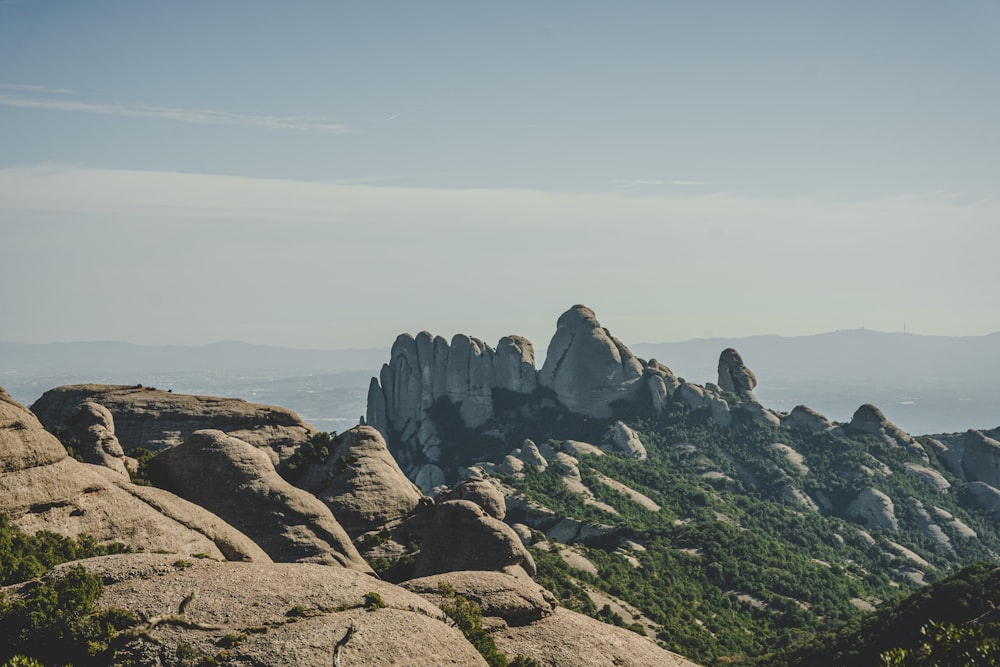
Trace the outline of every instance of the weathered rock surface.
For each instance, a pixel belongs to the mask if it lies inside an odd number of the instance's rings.
[[[403,473],[391,455],[381,434],[372,426],[357,426],[341,434],[339,442],[324,463],[309,465],[297,485],[316,496],[328,506],[340,524],[352,538],[403,517],[416,507],[422,496],[421,492]]]
[[[967,480],[983,482],[995,488],[1000,487],[1000,442],[984,435],[981,431],[974,430],[968,430],[965,436],[961,464]]]
[[[643,373],[650,396],[654,410],[660,413],[668,398],[680,386],[681,382],[667,366],[654,359],[650,359],[645,365]]]
[[[506,502],[503,494],[497,483],[490,479],[474,478],[460,483],[448,491],[438,495],[434,500],[439,503],[450,500],[468,500],[480,506],[491,517],[503,521],[506,515]]]
[[[965,485],[963,491],[971,496],[973,500],[985,509],[989,511],[994,521],[1000,520],[1000,489],[981,481],[973,481]]]
[[[534,561],[510,526],[488,515],[482,507],[468,500],[451,500],[437,504],[403,523],[403,531],[424,536],[420,552],[416,556],[414,567],[414,578],[447,572],[473,569],[486,570],[497,570],[518,564],[533,576],[536,572]]]
[[[329,667],[333,662],[334,645],[354,626],[354,632],[341,651],[341,664],[352,667],[448,665],[486,666],[486,662],[437,607],[414,593],[351,570],[308,564],[235,564],[196,559],[179,566],[175,555],[133,554],[80,561],[83,566],[106,582],[98,606],[127,609],[144,618],[178,613],[179,603],[194,592],[183,613],[186,619],[202,625],[202,629],[162,623],[150,632],[157,642],[138,637],[127,644],[119,658],[135,658],[136,664],[149,667],[177,664],[177,647],[186,643],[194,652],[209,656],[218,655],[227,635],[241,637],[228,648],[226,664],[301,667]],[[386,606],[374,610],[365,597],[376,594]]]
[[[71,413],[67,422],[70,437],[78,443],[77,448],[84,462],[104,466],[129,478],[129,473],[125,463],[125,454],[116,436],[113,418],[110,412],[99,404],[89,401],[85,401],[77,406]]]
[[[557,321],[557,329],[549,345],[544,364],[538,375],[539,384],[552,389],[560,401],[571,411],[591,417],[604,418],[611,416],[610,404],[614,401],[631,397],[638,388],[638,382],[644,373],[642,365],[629,349],[600,325],[593,311],[578,304],[563,314]]]
[[[830,420],[818,412],[804,405],[797,405],[783,421],[784,425],[790,427],[805,430],[809,432],[820,432],[833,430],[834,426]]]
[[[70,416],[82,402],[97,402],[113,415],[116,436],[126,454],[137,447],[158,450],[179,444],[195,431],[203,429],[221,430],[254,446],[268,449],[273,463],[283,460],[318,431],[285,408],[249,403],[241,399],[178,394],[140,386],[86,384],[59,387],[45,392],[30,408],[50,431],[55,428],[67,429]]]
[[[620,450],[627,454],[629,457],[644,462],[647,458],[647,451],[635,431],[622,421],[617,421],[614,426],[611,438],[611,443]]]
[[[892,533],[898,532],[899,527],[893,502],[886,494],[876,489],[869,487],[862,490],[847,508],[846,512],[848,516],[859,521],[866,527],[870,529],[880,528]]]
[[[718,365],[718,384],[723,391],[732,392],[742,396],[750,394],[757,384],[757,380],[754,374],[744,363],[739,353],[734,348],[727,348],[721,353]]]
[[[69,536],[90,535],[101,543],[119,542],[138,550],[171,552],[177,554],[206,554],[215,558],[269,561],[264,552],[245,535],[204,509],[160,489],[132,485],[125,476],[101,466],[81,463],[69,457],[60,442],[44,429],[35,416],[0,389],[0,513],[8,517],[14,525],[30,533],[46,530]]]
[[[377,380],[373,378],[368,391],[367,422],[387,437],[391,434],[399,438],[403,447],[396,453],[407,473],[416,480],[419,465],[440,463],[441,442],[429,411],[438,400],[446,399],[457,407],[459,417],[467,428],[478,428],[494,416],[494,392],[498,390],[520,394],[531,394],[537,385],[533,349],[530,342],[519,336],[508,336],[501,339],[496,350],[480,340],[460,334],[453,337],[450,344],[441,337],[423,331],[415,337],[405,334],[400,335],[393,344],[389,363],[384,365]],[[429,488],[417,482],[425,491]]]
[[[150,462],[154,469],[176,493],[216,514],[251,537],[273,560],[285,562],[311,562],[342,566],[364,572],[371,571],[327,506],[313,495],[288,483],[277,474],[268,456],[262,451],[219,430],[202,430],[194,433],[182,444],[161,453]]]
[[[534,622],[552,614],[559,604],[551,593],[534,582],[522,572],[522,576],[513,576],[505,572],[487,571],[458,571],[410,580],[400,585],[438,605],[449,599],[442,591],[442,585],[453,590],[455,594],[474,601],[479,605],[485,617],[501,618],[508,626],[519,626]]]
[[[847,427],[850,432],[872,435],[879,438],[888,445],[904,447],[926,459],[926,453],[920,445],[908,434],[887,419],[878,408],[870,404],[864,404],[855,411],[851,421]]]
[[[933,469],[913,463],[908,462],[903,465],[906,471],[917,478],[930,484],[942,492],[946,492],[951,487],[951,483],[939,472]]]
[[[501,651],[511,656],[524,655],[534,658],[542,665],[584,667],[604,667],[611,665],[626,667],[697,667],[694,663],[678,655],[660,648],[652,641],[630,631],[607,624],[560,607],[555,609],[552,614],[528,625],[501,627],[492,634]]]

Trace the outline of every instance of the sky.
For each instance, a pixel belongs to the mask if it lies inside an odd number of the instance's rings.
[[[98,341],[195,345],[227,340],[293,347],[333,349],[388,346],[399,332],[465,333],[492,343],[512,332],[545,346],[561,313],[578,302],[592,307],[604,325],[627,343],[770,334],[797,335],[856,328],[950,335],[980,335],[1000,329],[1000,2],[774,2],[327,2],[259,0],[135,1],[0,0],[0,342]]]

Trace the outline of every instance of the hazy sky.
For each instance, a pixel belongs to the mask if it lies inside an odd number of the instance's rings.
[[[288,347],[385,347],[401,332],[467,333],[492,342],[517,332],[544,348],[562,311],[576,303],[589,304],[612,332],[627,342],[775,333],[790,335],[858,327],[962,335],[1000,331],[1000,2],[869,2],[280,2],[276,0],[108,1],[0,0],[0,341],[125,340],[138,343],[196,344],[233,339]]]

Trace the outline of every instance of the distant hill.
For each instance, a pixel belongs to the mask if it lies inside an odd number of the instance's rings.
[[[912,433],[942,433],[1000,426],[1000,333],[974,337],[925,336],[909,333],[886,333],[864,330],[848,330],[801,337],[764,336],[702,339],[670,343],[640,343],[629,346],[641,358],[655,358],[692,382],[715,381],[720,351],[734,346],[758,377],[757,397],[770,408],[785,411],[803,403],[838,421],[847,421],[862,402],[878,405],[890,419]],[[289,406],[321,428],[339,429],[358,420],[369,380],[389,358],[389,347],[341,350],[306,350],[228,342],[199,346],[147,346],[105,341],[40,344],[0,343],[0,383],[18,400],[29,404],[50,387],[79,382],[136,383],[173,388],[177,391],[228,395]],[[534,341],[540,367],[547,341]]]
[[[926,336],[909,333],[886,333],[859,329],[797,337],[759,336],[735,339],[713,338],[674,343],[642,343],[629,346],[640,358],[654,358],[670,367],[676,374],[694,382],[715,381],[719,352],[728,347],[735,347],[760,381],[755,393],[764,405],[785,412],[802,403],[838,421],[847,421],[860,404],[871,403],[880,407],[890,419],[912,433],[961,432],[969,428],[988,428],[1000,424],[1000,333],[971,337]]]

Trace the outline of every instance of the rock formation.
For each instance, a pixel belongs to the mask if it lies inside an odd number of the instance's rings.
[[[277,474],[267,454],[251,445],[217,430],[202,430],[194,433],[182,444],[165,451],[152,459],[151,464],[169,487],[183,497],[211,511],[247,534],[275,561],[288,562],[297,561],[338,565],[364,572],[371,571],[327,506],[313,495],[288,483]]]
[[[116,437],[126,453],[136,448],[158,450],[179,444],[196,430],[209,429],[221,430],[254,446],[268,449],[273,463],[283,460],[317,431],[288,409],[250,403],[240,399],[185,395],[145,387],[89,384],[64,386],[45,392],[30,408],[48,429],[68,429],[70,416],[81,403],[94,402],[106,408],[113,417]]]
[[[408,580],[401,586],[439,605],[450,599],[442,590],[454,591],[448,595],[457,595],[473,601],[481,607],[484,617],[500,618],[509,626],[522,626],[539,620],[552,614],[559,605],[551,593],[534,582],[522,571],[520,576],[514,576],[506,572],[486,571],[459,571]]]
[[[350,570],[310,564],[238,564],[196,559],[178,565],[176,556],[152,554],[129,554],[85,560],[79,563],[105,581],[99,604],[105,608],[127,609],[140,618],[151,619],[168,615],[181,616],[189,624],[163,623],[127,639],[121,646],[115,663],[140,665],[195,664],[181,660],[181,646],[187,655],[215,656],[226,646],[226,664],[283,667],[330,667],[335,647],[353,627],[350,637],[340,650],[340,664],[352,667],[395,665],[464,665],[485,667],[487,663],[437,606],[399,587]],[[180,603],[193,593],[180,614]]]
[[[821,432],[833,430],[834,426],[830,420],[818,412],[804,405],[797,405],[783,421],[783,425],[793,428],[800,429],[810,432]]]
[[[722,390],[744,396],[751,394],[757,383],[757,379],[750,369],[745,365],[739,353],[734,348],[727,348],[721,353],[718,365],[718,384]]]
[[[996,488],[1000,488],[1000,442],[984,435],[981,431],[974,430],[968,430],[965,436],[961,465],[967,480],[971,482],[976,481],[985,483]]]
[[[848,516],[857,520],[870,529],[879,528],[892,533],[898,532],[899,526],[892,500],[885,493],[870,487],[862,490],[851,503],[846,510]]]
[[[447,572],[472,569],[483,570],[497,570],[518,564],[532,575],[536,574],[534,561],[510,526],[491,516],[480,505],[468,500],[448,500],[416,511],[399,525],[399,532],[420,536],[421,548],[414,562],[414,576],[418,577]]]
[[[589,417],[606,418],[611,415],[610,403],[632,397],[638,388],[638,381],[643,375],[643,366],[627,347],[600,325],[593,311],[579,304],[562,315],[557,322],[557,329],[549,345],[544,364],[538,375],[539,384],[549,388],[569,410]]]
[[[491,480],[479,478],[473,478],[459,483],[452,489],[438,496],[435,501],[440,503],[449,500],[467,500],[473,502],[483,508],[488,515],[503,522],[506,515],[506,502],[503,494],[498,484]]]
[[[501,339],[496,350],[479,340],[461,334],[453,337],[450,345],[442,338],[421,331],[415,338],[407,334],[400,335],[392,346],[390,362],[383,366],[378,380],[372,379],[368,395],[367,422],[386,436],[393,434],[421,453],[417,458],[435,465],[440,459],[440,442],[435,424],[427,417],[431,408],[438,400],[445,399],[457,406],[459,417],[467,428],[477,428],[494,416],[494,390],[501,390],[518,394],[530,394],[536,387],[533,347],[526,339],[514,335]],[[420,471],[412,463],[413,455],[405,448],[398,454],[412,478],[416,478]],[[426,478],[438,477],[433,470],[424,473]],[[430,489],[422,483],[421,488]]]
[[[647,460],[647,451],[634,430],[621,421],[617,421],[614,426],[611,438],[611,443],[617,448],[622,451],[631,458],[642,461]]]
[[[0,389],[0,513],[8,517],[13,524],[30,533],[46,530],[69,536],[90,535],[100,543],[120,542],[133,549],[188,554],[202,553],[220,559],[269,561],[264,552],[246,536],[216,516],[163,490],[132,485],[125,476],[101,466],[81,463],[69,457],[60,442],[42,427],[35,416]]]
[[[316,496],[328,506],[338,521],[352,538],[403,517],[416,507],[422,496],[421,492],[403,473],[391,455],[381,434],[372,426],[359,426],[342,433],[338,443],[324,463],[308,465],[297,485]]]
[[[129,472],[125,463],[125,454],[115,434],[115,429],[112,415],[105,407],[87,400],[77,406],[71,413],[67,422],[70,437],[77,443],[77,449],[85,462],[103,466],[116,471],[128,478]]]
[[[847,426],[848,431],[875,436],[890,446],[904,447],[926,459],[927,456],[922,447],[908,434],[887,419],[878,408],[870,404],[864,404],[855,411],[851,421]]]

